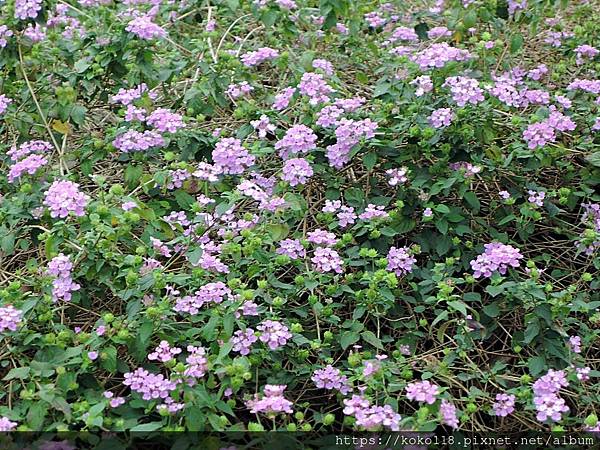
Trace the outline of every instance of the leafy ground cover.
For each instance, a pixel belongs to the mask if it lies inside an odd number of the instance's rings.
[[[149,0],[9,0],[1,5],[0,38],[0,328],[1,430],[291,430],[382,430],[447,431],[598,430],[599,346],[600,153],[599,6],[597,2],[457,0],[385,3],[342,0],[171,1]]]

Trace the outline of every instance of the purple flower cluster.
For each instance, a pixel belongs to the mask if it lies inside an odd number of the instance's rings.
[[[292,407],[292,403],[284,398],[283,393],[287,386],[285,385],[265,385],[263,392],[265,393],[262,397],[255,393],[254,399],[246,401],[246,406],[249,408],[251,413],[264,413],[268,415],[273,415],[281,413],[286,413],[290,414],[293,412]]]
[[[467,104],[471,104],[475,105],[483,101],[484,102],[483,91],[479,86],[478,81],[472,78],[460,76],[455,76],[451,77],[448,77],[442,86],[445,87],[449,87],[454,101],[460,106],[464,106]]]
[[[465,61],[471,58],[471,54],[466,50],[459,49],[451,46],[445,42],[433,44],[429,47],[419,52],[415,55],[413,60],[420,66],[421,70],[425,70],[433,68],[441,68],[451,61]]]
[[[361,97],[354,97],[356,98],[342,99],[338,99],[331,105],[326,106],[319,111],[317,121],[316,120],[317,125],[324,127],[328,127],[339,124],[340,117],[345,113],[354,111],[360,107],[365,101],[365,99]]]
[[[168,362],[176,357],[179,354],[183,351],[177,347],[171,347],[168,341],[162,340],[152,353],[148,354],[148,359],[152,361]]]
[[[212,153],[212,157],[216,167],[218,167],[220,173],[236,175],[241,174],[246,170],[246,168],[254,164],[255,160],[254,156],[249,154],[247,150],[241,145],[241,140],[234,138],[222,138],[216,145]]]
[[[443,128],[449,126],[452,122],[455,117],[454,113],[453,113],[452,109],[448,108],[439,108],[434,110],[429,117],[429,121],[431,125],[435,128]]]
[[[0,418],[0,432],[7,432],[11,431],[17,426],[17,422],[13,422],[7,417],[3,416],[1,417]]]
[[[184,370],[183,375],[188,378],[187,383],[191,386],[195,385],[195,380],[203,377],[208,370],[208,361],[206,351],[203,347],[189,345],[185,348],[189,354],[186,358],[186,366]]]
[[[160,132],[166,132],[175,133],[177,130],[185,127],[183,120],[181,115],[172,112],[164,108],[159,108],[152,112],[147,118],[147,123]]]
[[[581,90],[589,93],[596,94],[600,94],[600,79],[594,80],[585,79],[581,79],[577,78],[567,86],[567,90],[571,91],[574,90]]]
[[[387,42],[392,43],[399,41],[418,42],[419,38],[413,28],[402,26],[398,26],[400,27],[395,28]]]
[[[582,350],[581,345],[581,337],[579,336],[570,336],[568,342],[569,347],[573,353],[579,354]]]
[[[533,384],[534,404],[537,411],[537,421],[544,422],[549,419],[554,422],[559,422],[562,418],[562,413],[568,412],[569,408],[558,394],[561,388],[568,386],[565,371],[557,371],[550,369],[547,373],[539,379]]]
[[[321,229],[318,229],[307,233],[307,241],[313,244],[320,245],[328,247],[335,246],[338,241],[334,233],[329,232]]]
[[[128,131],[118,136],[113,142],[113,146],[119,150],[125,153],[137,151],[144,151],[153,148],[159,148],[165,146],[165,141],[161,135],[157,132],[148,130],[141,132],[134,130],[128,130]]]
[[[409,400],[414,400],[420,402],[424,402],[431,405],[436,402],[436,397],[439,392],[439,388],[437,385],[433,384],[427,380],[421,381],[410,383],[406,386],[406,395]]]
[[[338,224],[341,228],[345,228],[349,225],[354,224],[357,217],[353,207],[342,205],[341,201],[338,200],[334,201],[326,200],[325,207],[321,210],[324,212],[337,213]]]
[[[13,32],[5,25],[0,25],[0,48],[5,48],[8,42],[7,39],[13,36]],[[0,114],[4,113],[5,108],[3,105],[7,106],[10,101],[7,103],[3,103],[8,99],[4,95],[0,95]]]
[[[7,330],[16,331],[18,326],[21,322],[22,318],[22,311],[18,310],[11,305],[0,307],[0,333],[3,333]]]
[[[493,409],[494,415],[501,417],[505,417],[514,412],[515,401],[516,397],[512,394],[500,393],[496,395],[495,400],[492,407]]]
[[[235,332],[231,339],[233,346],[232,350],[241,354],[242,355],[248,355],[252,346],[258,339],[253,329],[248,327],[245,331],[239,330]]]
[[[501,274],[504,275],[509,267],[519,267],[520,261],[523,257],[518,249],[514,247],[500,243],[495,242],[484,245],[485,249],[484,253],[480,255],[469,263],[474,271],[474,277],[478,278],[482,276],[487,278],[491,277],[493,273],[497,271]]]
[[[51,218],[65,218],[71,213],[76,216],[84,216],[86,207],[89,200],[88,196],[79,191],[79,185],[73,182],[64,180],[58,181],[53,182],[46,192],[43,204],[49,207]]]
[[[360,220],[370,220],[380,218],[384,219],[389,217],[389,214],[385,211],[385,207],[381,205],[368,204],[363,213],[358,216]]]
[[[254,87],[250,85],[247,81],[243,81],[239,83],[234,83],[230,84],[225,92],[228,95],[233,99],[236,99],[242,96],[247,95],[254,90]]]
[[[118,93],[111,97],[111,103],[119,103],[125,106],[131,105],[134,101],[142,97],[144,93],[148,93],[148,96],[152,99],[156,99],[156,93],[148,91],[148,86],[144,82],[134,88],[128,89],[123,88],[119,89]]]
[[[546,193],[543,191],[528,190],[528,202],[539,207],[543,206],[544,198],[545,200]]]
[[[322,70],[326,75],[331,76],[334,74],[334,68],[331,62],[327,60],[323,59],[315,59],[312,63],[313,68]]]
[[[16,19],[25,20],[29,18],[34,19],[38,16],[39,13],[42,8],[42,0],[15,0],[15,11],[14,15]]]
[[[226,298],[231,298],[232,294],[230,290],[223,282],[219,281],[217,282],[207,283],[194,293],[194,295],[189,295],[179,298],[177,298],[175,306],[173,307],[174,311],[182,313],[183,312],[194,315],[198,313],[201,308],[206,304],[221,304]]]
[[[306,257],[306,252],[300,241],[296,239],[285,239],[279,242],[279,247],[276,251],[277,254],[285,255],[294,260],[297,259]]]
[[[356,425],[370,431],[374,431],[384,427],[392,431],[400,431],[399,424],[402,416],[396,413],[390,405],[378,406],[372,406],[369,400],[362,396],[358,395],[354,395],[349,399],[345,399],[343,402],[345,406],[342,412],[346,415],[355,417],[356,421]]]
[[[343,273],[343,261],[339,255],[336,251],[330,248],[319,247],[314,250],[314,256],[310,259],[314,265],[317,272],[325,273],[328,272],[333,271],[337,273]]]
[[[280,322],[267,319],[257,326],[257,330],[261,332],[260,337],[260,341],[266,343],[271,350],[273,350],[286,345],[287,341],[292,338],[292,334],[289,331],[288,327]]]
[[[69,257],[61,253],[55,257],[48,263],[47,274],[54,277],[52,285],[52,296],[54,303],[58,300],[70,301],[72,296],[72,292],[76,291],[80,289],[80,285],[74,282],[72,278],[72,271],[73,265]]]
[[[584,212],[581,218],[581,222],[589,226],[594,233],[592,235],[600,234],[600,204],[594,203],[582,203],[582,207],[584,208]],[[577,243],[587,255],[591,255],[595,250],[600,248],[600,239],[594,239],[592,241],[587,243],[587,245],[582,245],[580,241]]]
[[[167,34],[166,30],[152,21],[152,17],[148,16],[141,16],[133,19],[128,23],[125,30],[134,34],[140,38],[146,40],[151,40],[155,38],[164,38]]]
[[[306,153],[316,148],[317,137],[311,129],[304,125],[300,124],[289,128],[283,138],[275,144],[275,149],[278,150],[280,155],[283,159],[287,159],[291,154]]]
[[[523,133],[523,138],[527,142],[529,150],[545,146],[547,143],[556,141],[555,129],[547,122],[543,121],[538,123],[530,124]]]
[[[326,155],[332,167],[337,168],[342,168],[349,160],[349,155],[352,148],[359,143],[362,138],[369,139],[374,138],[378,124],[369,119],[359,120],[347,119],[345,118],[340,120],[336,129],[335,133],[337,140],[335,144],[327,146],[327,150]]]
[[[104,397],[109,400],[109,404],[111,408],[115,408],[122,405],[126,402],[125,398],[121,397],[114,397],[114,393],[109,391],[105,391],[103,394]]]
[[[161,374],[153,374],[142,368],[138,368],[133,372],[124,373],[124,379],[123,384],[130,387],[132,391],[142,394],[143,400],[166,399],[176,387],[176,383],[167,379]]]
[[[276,125],[271,123],[269,117],[263,114],[258,120],[251,121],[250,123],[253,127],[258,133],[259,138],[264,139],[268,133],[273,133],[276,129]]]
[[[284,89],[281,93],[276,94],[273,105],[273,109],[277,111],[281,111],[288,107],[291,100],[296,91],[297,88],[289,87]]]
[[[13,183],[16,179],[21,177],[25,172],[33,176],[37,170],[48,163],[48,159],[39,153],[48,151],[52,149],[52,145],[45,141],[34,140],[23,143],[17,148],[13,146],[7,153],[15,163],[10,168],[8,175],[8,179],[9,183]]]
[[[585,59],[593,60],[600,52],[598,49],[589,45],[585,44],[579,46],[574,50],[576,54],[576,64],[581,65],[585,62]]]
[[[388,253],[387,258],[388,261],[387,268],[388,271],[393,271],[398,276],[403,276],[413,271],[413,266],[416,262],[416,260],[410,252],[410,247],[400,247],[402,248],[391,247]]]
[[[389,177],[388,184],[391,186],[396,186],[404,184],[408,181],[408,168],[404,167],[399,168],[389,169],[384,173]]]
[[[304,73],[298,86],[299,90],[301,94],[309,97],[309,103],[314,106],[315,105],[329,101],[329,95],[335,92],[333,88],[327,84],[323,77],[323,75],[311,72]]]
[[[279,52],[277,50],[267,47],[263,47],[253,51],[243,54],[240,58],[243,64],[248,67],[253,67],[259,65],[265,61],[274,59],[279,56]]]
[[[450,37],[453,33],[447,28],[443,26],[432,27],[429,31],[428,29],[427,35],[429,39],[437,39],[445,37]]]
[[[434,86],[431,77],[427,75],[423,75],[416,78],[408,84],[416,86],[415,95],[416,97],[420,97],[427,93],[432,91]]]
[[[334,389],[345,395],[351,390],[351,388],[347,377],[341,374],[340,370],[328,364],[325,368],[316,370],[311,378],[317,388],[332,390]]]
[[[37,154],[47,152],[52,150],[53,148],[49,142],[40,140],[34,140],[25,142],[19,145],[19,147],[13,146],[7,153],[11,160],[16,162],[25,157],[32,154]]]
[[[440,413],[442,418],[442,422],[446,425],[454,429],[458,429],[459,423],[457,415],[457,410],[455,406],[450,402],[444,399],[440,403]]]
[[[313,175],[313,169],[307,160],[303,158],[293,158],[285,161],[282,171],[281,178],[292,186],[296,186],[300,184],[305,184],[308,179]]]

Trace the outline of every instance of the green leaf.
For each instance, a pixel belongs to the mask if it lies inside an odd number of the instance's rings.
[[[470,191],[469,191],[464,194],[464,198],[469,205],[473,210],[474,214],[475,213],[479,212],[480,208],[481,207],[480,202],[477,196],[474,192]]]
[[[130,431],[144,432],[155,431],[159,429],[163,426],[162,422],[152,422],[148,423],[142,424],[132,427]]]
[[[524,42],[524,38],[522,34],[518,33],[517,33],[511,38],[510,47],[510,51],[512,54],[516,53],[522,49]]]
[[[546,363],[545,356],[535,356],[530,358],[528,362],[528,368],[532,377],[536,377],[541,374],[544,370]]]
[[[1,241],[0,242],[0,248],[7,256],[12,255],[12,254],[14,250],[15,239],[16,237],[15,233],[10,233],[3,236]]]
[[[467,308],[465,304],[461,301],[451,301],[446,303],[455,310],[462,313],[462,314],[466,316],[467,314]]]
[[[483,312],[489,317],[493,318],[498,316],[500,312],[500,310],[497,304],[495,303],[491,303],[493,304],[485,305],[483,308]]]
[[[115,347],[110,346],[103,349],[101,353],[102,355],[101,363],[101,367],[112,373],[115,373],[117,369],[117,351]]]
[[[30,429],[35,430],[41,430],[46,415],[48,410],[48,404],[44,402],[38,401],[33,403],[29,409],[27,415],[27,424]]]
[[[288,235],[290,230],[288,225],[284,223],[278,224],[269,224],[267,227],[267,231],[270,236],[274,242],[279,241],[283,239]]]
[[[8,373],[3,379],[5,381],[11,380],[16,378],[17,379],[26,379],[29,375],[31,368],[29,367],[18,367],[20,368],[15,368],[11,369]]]
[[[534,320],[536,321],[531,322],[527,327],[524,334],[524,343],[526,344],[530,344],[539,334],[541,330],[540,329],[540,325],[538,320]]]
[[[350,331],[349,331],[342,334],[340,340],[340,344],[343,350],[345,350],[351,345],[355,343],[359,340],[360,337],[358,333]]]
[[[379,338],[377,338],[375,334],[373,332],[369,331],[365,331],[361,333],[362,338],[367,342],[373,346],[381,350],[385,349],[384,348],[382,343]]]
[[[374,152],[368,152],[370,153],[366,153],[363,157],[363,162],[367,170],[370,171],[374,168],[377,162],[378,158],[376,153]]]
[[[587,162],[596,167],[600,167],[600,151],[597,151],[586,156],[585,159]]]
[[[128,165],[125,169],[124,174],[124,179],[127,184],[129,188],[133,188],[139,185],[140,181],[143,171],[141,166]]]
[[[477,14],[476,10],[472,9],[468,11],[463,20],[463,25],[464,23],[465,28],[471,28],[475,26],[477,22]]]
[[[195,199],[191,195],[186,192],[182,190],[177,190],[174,195],[176,200],[176,201],[181,208],[186,209],[195,202]]]
[[[186,255],[188,259],[189,262],[194,266],[196,266],[201,258],[203,253],[203,249],[200,247],[198,247],[194,249],[187,252]]]
[[[347,202],[350,206],[359,207],[363,205],[365,198],[363,189],[353,188],[349,188],[344,192],[344,196]]]

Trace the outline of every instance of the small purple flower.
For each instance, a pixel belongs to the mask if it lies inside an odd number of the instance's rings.
[[[257,330],[261,332],[259,339],[262,342],[266,343],[271,350],[273,350],[286,345],[287,341],[292,338],[292,334],[289,331],[288,327],[280,322],[271,320],[266,320],[257,326]]]
[[[406,395],[409,400],[414,400],[420,402],[424,402],[428,404],[432,404],[436,402],[436,397],[439,392],[439,388],[437,385],[433,384],[427,380],[410,383],[406,386],[407,395]]]
[[[455,406],[450,402],[444,399],[440,403],[440,413],[442,417],[442,422],[447,425],[454,429],[458,429],[459,425],[457,414],[457,410]]]
[[[233,346],[232,350],[241,354],[242,355],[248,355],[253,344],[258,338],[252,328],[248,328],[244,331],[240,330],[236,331],[231,339]]]
[[[272,60],[279,56],[279,52],[277,50],[267,47],[262,47],[255,51],[253,51],[243,54],[240,58],[243,64],[248,67],[253,67],[258,65],[268,60]]]
[[[443,128],[449,126],[452,122],[454,120],[455,116],[451,108],[440,108],[433,111],[429,117],[429,121],[431,125],[435,128]]]
[[[261,115],[259,120],[255,120],[250,122],[254,129],[257,131],[260,138],[263,139],[267,136],[268,133],[272,133],[276,130],[276,126],[270,122],[269,116]]]
[[[329,232],[321,229],[318,229],[311,232],[307,233],[307,239],[310,243],[323,246],[330,247],[335,246],[338,241],[334,233]]]
[[[329,248],[319,247],[315,249],[314,255],[311,260],[315,267],[315,270],[323,273],[333,271],[337,273],[343,273],[343,262],[341,258],[338,253],[334,250]]]
[[[135,35],[142,39],[147,40],[151,40],[155,38],[161,38],[166,37],[167,33],[165,29],[153,22],[152,21],[152,17],[148,16],[139,16],[131,20],[126,27],[126,31],[130,32]]]
[[[582,351],[581,346],[581,337],[577,336],[570,336],[568,342],[569,347],[573,353],[579,354]]]
[[[4,416],[3,416],[1,417],[0,418],[0,432],[7,432],[11,431],[17,426],[17,422],[13,422],[8,418]]]
[[[345,396],[351,389],[347,377],[341,374],[340,370],[328,364],[325,368],[316,370],[311,378],[317,388],[332,390],[337,390]]]
[[[247,401],[246,405],[250,410],[251,413],[259,413],[272,414],[285,413],[290,414],[293,412],[292,407],[292,403],[283,397],[283,393],[287,386],[285,385],[265,385],[264,390],[264,394],[262,397],[255,393],[254,399]]]
[[[279,242],[279,247],[276,251],[277,254],[286,255],[291,259],[295,259],[304,258],[306,254],[305,250],[299,240],[293,239],[285,239]]]
[[[8,330],[11,331],[16,331],[22,320],[22,311],[15,309],[12,305],[8,305],[0,308],[0,333],[3,333]]]
[[[413,271],[413,266],[416,262],[416,260],[410,252],[410,247],[395,248],[397,247],[391,247],[388,253],[387,258],[388,261],[387,268],[388,271],[392,271],[398,276],[403,276]]]
[[[303,158],[293,158],[285,161],[282,171],[281,178],[289,183],[291,187],[303,184],[313,175],[313,169],[307,160]]]
[[[496,402],[492,405],[494,415],[501,417],[505,417],[514,412],[515,401],[516,397],[512,394],[500,393],[495,396]]]
[[[483,276],[487,278],[491,277],[493,273],[497,271],[503,276],[509,267],[519,267],[520,261],[523,257],[518,249],[509,245],[498,243],[490,243],[484,245],[485,249],[484,253],[480,255],[469,263],[474,271],[474,277],[477,278]]]

